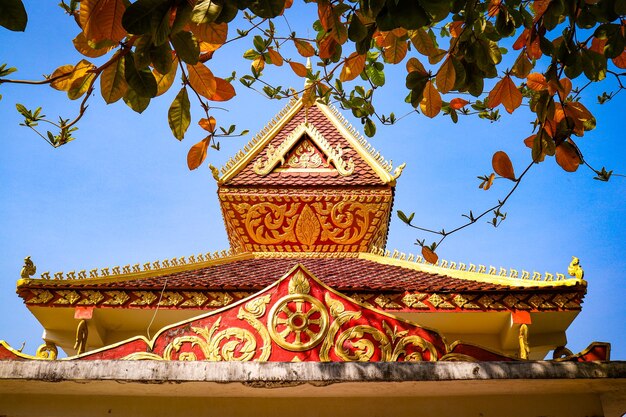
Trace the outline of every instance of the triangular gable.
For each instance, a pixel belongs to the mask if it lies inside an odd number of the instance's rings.
[[[301,100],[292,100],[251,142],[222,168],[219,183],[227,185],[243,185],[256,184],[275,185],[271,181],[279,181],[280,170],[269,174],[263,170],[264,175],[257,174],[253,168],[259,168],[263,162],[268,160],[268,149],[272,155],[279,149],[282,157],[293,148],[289,146],[284,142],[301,139],[293,132],[304,124],[314,131],[325,141],[328,148],[336,151],[340,148],[344,153],[341,159],[346,162],[352,157],[356,172],[347,179],[345,175],[338,175],[333,185],[349,184],[358,185],[395,185],[395,180],[401,173],[403,166],[396,168],[393,175],[391,162],[386,161],[334,108],[318,103],[308,109],[304,107]],[[278,157],[277,162],[283,160]]]
[[[355,165],[352,159],[346,160],[342,157],[344,152],[340,144],[334,148],[312,124],[304,122],[299,125],[276,147],[269,143],[265,150],[264,158],[257,158],[253,166],[253,171],[262,177],[274,171],[277,167],[279,172],[294,171],[299,171],[299,169],[306,169],[310,172],[311,167],[317,171],[336,171],[339,175],[348,176],[354,173]],[[318,156],[319,160],[314,162],[312,166],[302,164],[300,158],[304,155],[309,156],[310,153]],[[308,143],[309,150],[302,150],[302,155],[298,155],[298,150]],[[333,164],[334,170],[318,168],[322,167],[326,161],[326,167],[330,168],[329,161]]]
[[[293,171],[310,171],[314,170],[319,171],[331,171],[335,169],[332,165],[332,161],[324,153],[305,133],[284,157],[284,160],[279,167],[275,168],[275,170],[295,172]]]

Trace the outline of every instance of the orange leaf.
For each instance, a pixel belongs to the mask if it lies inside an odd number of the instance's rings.
[[[551,0],[535,0],[533,4],[533,8],[535,13],[535,16],[534,21],[538,21],[541,16],[545,13],[549,5]]]
[[[544,75],[540,73],[530,73],[527,78],[527,85],[531,90],[536,91],[542,91],[548,88],[548,84],[547,83]]]
[[[421,251],[422,253],[423,258],[428,262],[432,264],[436,264],[438,261],[438,255],[434,252],[428,247],[427,246],[423,246]]]
[[[315,54],[315,50],[312,45],[308,42],[302,40],[294,39],[294,43],[299,54],[304,57],[310,57],[314,55]]]
[[[268,53],[270,57],[272,65],[281,66],[283,65],[283,59],[279,52],[270,47],[268,49]]]
[[[540,47],[540,37],[535,33],[531,32],[530,36],[526,44],[526,52],[527,56],[531,59],[537,59],[541,58],[542,54],[543,54]]]
[[[492,165],[495,172],[502,177],[515,181],[515,176],[513,166],[510,159],[506,153],[502,151],[497,151],[493,156],[492,161]]]
[[[453,98],[450,103],[450,107],[455,110],[458,110],[462,108],[470,102],[461,98]]]
[[[234,87],[227,81],[219,77],[215,77],[216,85],[216,91],[210,99],[212,101],[227,101],[236,95]]]
[[[503,104],[507,112],[512,113],[515,109],[521,105],[522,95],[513,82],[509,75],[507,75],[494,86],[488,97],[488,107],[493,108],[497,107],[501,103]]]
[[[451,59],[447,59],[442,65],[439,70],[437,74],[436,79],[437,86],[440,92],[444,94],[450,91],[454,86],[456,78],[456,74],[454,66]]]
[[[486,191],[491,187],[495,178],[495,174],[493,172],[490,176],[479,185],[479,188],[482,189]]]
[[[591,47],[588,49],[590,50],[598,53],[604,55],[604,50],[607,40],[608,39],[601,39],[594,37],[591,43]]]
[[[524,29],[524,30],[513,44],[513,49],[516,50],[522,49],[525,46],[529,36],[529,31],[528,29]]]
[[[320,22],[322,26],[340,45],[347,41],[347,31],[345,23],[340,20],[341,15],[338,11],[339,9],[335,10],[329,0],[318,0],[318,13]]]
[[[77,51],[85,56],[93,58],[99,57],[105,54],[116,47],[116,44],[109,42],[104,42],[109,45],[98,49],[94,49],[89,43],[83,31],[77,37],[72,40],[73,44]]]
[[[209,132],[212,133],[215,131],[216,123],[216,121],[214,117],[210,116],[209,119],[203,118],[200,119],[198,123],[200,127]]]
[[[615,65],[619,68],[622,69],[626,69],[626,50],[620,54],[617,58],[613,58],[612,60]]]
[[[572,88],[572,82],[568,78],[564,78],[558,81],[556,80],[552,80],[548,82],[548,90],[551,95],[558,91],[563,102],[570,93]]]
[[[491,18],[495,16],[499,13],[501,4],[503,2],[500,0],[491,0],[491,1],[488,8],[488,14]]]
[[[210,52],[216,50],[226,42],[228,33],[228,26],[226,22],[218,23],[210,22],[200,24],[190,23],[189,27],[191,31],[200,42],[202,52]]]
[[[438,49],[435,44],[429,33],[422,28],[410,31],[409,36],[410,40],[417,50],[419,52],[423,55],[430,57],[435,55],[438,53]]]
[[[307,69],[304,65],[297,62],[290,61],[289,64],[295,74],[301,77],[306,77],[307,75]]]
[[[359,54],[356,52],[354,52],[346,59],[342,70],[339,78],[341,82],[351,81],[361,74],[365,67],[366,57],[364,54]]]
[[[339,45],[335,39],[330,34],[326,34],[322,39],[318,40],[319,53],[319,57],[323,59],[327,59],[332,57],[335,53]]]
[[[124,38],[127,34],[125,30],[122,26],[122,17],[126,9],[126,3],[122,0],[83,0],[80,4],[80,9],[79,20],[87,39],[97,42],[107,40],[118,42]]]
[[[409,73],[415,71],[425,75],[427,73],[423,65],[417,58],[413,57],[407,61],[406,66],[407,70]]]
[[[576,171],[581,163],[578,153],[573,145],[569,141],[565,141],[559,145],[556,149],[555,157],[557,162],[564,170],[568,172],[572,172]]]
[[[189,151],[187,157],[187,162],[189,170],[193,170],[199,167],[205,159],[206,157],[209,144],[209,138],[206,138],[192,146]]]
[[[530,136],[524,140],[524,143],[527,147],[532,149],[533,147],[534,142],[536,135],[532,135]]]
[[[461,35],[463,27],[464,22],[462,21],[455,21],[450,24],[449,29],[450,33],[452,37],[458,37]]]
[[[407,41],[402,40],[394,35],[390,33],[387,37],[389,44],[384,48],[383,53],[383,57],[385,61],[394,64],[396,64],[402,61],[406,55],[408,50],[408,45]]]
[[[194,66],[187,64],[189,83],[197,93],[210,100],[216,91],[216,81],[211,71],[203,63],[199,63]]]
[[[442,101],[439,93],[430,80],[429,80],[425,86],[423,94],[423,98],[420,104],[420,108],[423,114],[430,118],[434,117],[440,112],[442,105]]]

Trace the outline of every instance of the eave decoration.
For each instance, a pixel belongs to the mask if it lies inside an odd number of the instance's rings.
[[[509,361],[517,359],[496,353],[480,347],[458,341],[450,344],[437,332],[359,303],[325,285],[302,265],[298,264],[282,278],[267,288],[248,298],[223,308],[164,328],[150,340],[141,336],[62,360],[162,360],[249,361],[272,362],[299,361],[333,362],[356,361],[370,362],[383,361]],[[25,355],[0,341],[0,360],[56,359],[54,345],[41,349],[37,357]],[[607,344],[596,343],[580,354],[561,357],[556,360],[608,360],[609,348]]]

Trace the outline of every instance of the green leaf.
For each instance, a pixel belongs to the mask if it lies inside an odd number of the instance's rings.
[[[367,29],[356,14],[352,14],[348,31],[348,38],[354,42],[358,42],[362,40],[366,37],[368,32]]]
[[[364,132],[368,137],[372,137],[375,135],[376,131],[376,127],[373,121],[369,118],[365,119]]]
[[[140,97],[149,98],[155,97],[157,93],[157,82],[152,72],[146,68],[140,70],[135,67],[133,54],[129,54],[125,56],[124,69],[125,77],[126,81],[133,91]]]
[[[377,62],[367,66],[366,65],[365,72],[372,83],[376,86],[383,86],[385,83],[385,76],[383,68],[384,68],[383,64]]]
[[[191,20],[195,23],[199,24],[206,23],[214,22],[222,10],[222,6],[211,0],[201,0],[197,2],[192,11]]]
[[[170,72],[172,65],[172,53],[171,48],[168,42],[161,45],[151,48],[149,56],[154,67],[160,74],[165,74]]]
[[[24,31],[27,24],[27,13],[21,0],[0,0],[0,25],[12,31]]]
[[[30,113],[27,108],[23,105],[19,103],[16,103],[16,108],[19,113],[26,118],[30,118]]]
[[[178,57],[184,62],[191,65],[195,65],[198,61],[200,51],[198,43],[191,33],[186,31],[181,31],[171,37],[172,46],[173,45]]]
[[[183,87],[177,95],[170,107],[168,113],[168,123],[173,134],[178,140],[182,140],[186,131],[190,124],[191,119],[190,110],[190,103],[186,87]]]
[[[607,64],[607,60],[605,56],[596,52],[586,49],[582,49],[582,67],[586,77],[592,81],[599,81],[603,80],[606,76]]]
[[[126,9],[122,18],[122,25],[127,32],[135,35],[146,34],[157,28],[160,23],[169,10],[170,5],[168,0],[138,0]]]
[[[150,101],[150,98],[142,97],[137,94],[132,88],[129,88],[123,98],[124,102],[133,110],[138,113],[142,113],[149,105]]]
[[[285,4],[285,0],[252,0],[247,4],[249,8],[253,13],[259,17],[264,18],[272,18],[277,16],[281,14],[284,9]]]

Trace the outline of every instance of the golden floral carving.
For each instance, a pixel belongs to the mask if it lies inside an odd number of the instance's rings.
[[[200,307],[209,299],[203,293],[199,292],[182,292],[188,299],[180,305],[182,307]]]
[[[175,306],[181,303],[183,299],[183,297],[177,292],[163,292],[161,299],[158,304],[160,306]]]
[[[124,292],[122,291],[106,291],[105,293],[110,297],[109,300],[103,302],[104,305],[122,305],[128,301],[130,297]]]
[[[315,243],[320,235],[321,228],[320,223],[316,216],[308,205],[305,205],[299,217],[296,226],[296,238],[303,244],[309,246],[315,244]]]
[[[67,305],[67,304],[72,305],[77,302],[80,298],[80,296],[76,291],[70,290],[61,290],[56,292],[61,297],[55,301],[54,300],[54,304],[58,304]]]
[[[40,345],[36,351],[35,357],[39,359],[55,360],[58,355],[58,350],[56,346],[53,342],[48,341],[44,341],[44,344]]]
[[[129,304],[134,305],[139,305],[137,306],[149,305],[153,303],[157,298],[157,296],[151,292],[143,291],[137,291],[132,293],[138,298]]]
[[[81,291],[81,293],[83,297],[77,304],[82,305],[95,305],[99,303],[104,299],[104,295],[99,291],[88,290],[86,291]]]
[[[54,297],[52,293],[51,292],[47,290],[42,290],[34,289],[30,291],[34,296],[26,301],[27,304],[44,304],[48,302]]]
[[[330,165],[324,160],[323,156],[308,139],[304,139],[297,146],[283,165],[283,167],[300,169],[323,168],[330,168]]]

